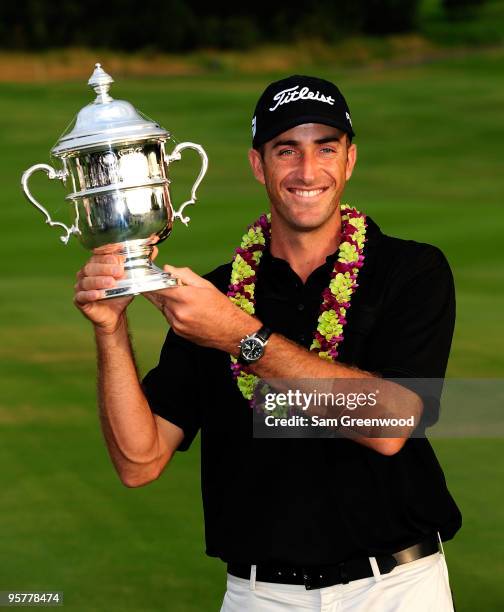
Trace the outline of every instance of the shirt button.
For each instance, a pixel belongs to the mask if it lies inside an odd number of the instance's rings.
[[[298,311],[303,311],[305,307],[303,303],[299,303],[297,306]]]

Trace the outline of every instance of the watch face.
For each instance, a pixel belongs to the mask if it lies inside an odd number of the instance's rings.
[[[242,344],[241,349],[241,353],[244,358],[248,361],[254,361],[258,359],[262,356],[263,352],[263,343],[256,338],[247,338]]]

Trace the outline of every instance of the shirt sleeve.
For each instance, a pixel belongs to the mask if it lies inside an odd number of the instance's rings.
[[[184,433],[184,437],[177,450],[184,451],[190,447],[201,426],[201,400],[197,383],[199,371],[198,346],[177,335],[171,328],[168,333],[162,349],[158,365],[146,374],[142,382],[142,386],[152,412],[180,427]]]
[[[421,422],[425,426],[432,425],[439,417],[439,403],[453,335],[455,319],[455,293],[453,276],[446,258],[437,247],[426,245],[418,245],[416,256],[404,258],[383,311],[377,326],[376,342],[378,359],[374,369],[385,378],[407,379],[400,382],[415,391],[421,396],[424,403],[424,415]]]

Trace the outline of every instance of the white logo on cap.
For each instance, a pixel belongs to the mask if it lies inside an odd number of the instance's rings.
[[[252,120],[252,136],[254,139],[256,132],[256,117],[254,116]]]
[[[345,112],[346,116],[346,117],[352,127],[353,127],[353,126],[350,115],[347,111],[346,114]]]
[[[269,108],[270,111],[273,111],[281,105],[300,100],[315,100],[333,105],[335,100],[330,96],[326,96],[318,92],[320,91],[314,92],[307,87],[303,87],[300,91],[297,91],[300,86],[295,86],[281,91],[276,94],[273,99],[278,103],[274,106]]]

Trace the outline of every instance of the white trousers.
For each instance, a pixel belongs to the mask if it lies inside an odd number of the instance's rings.
[[[447,568],[444,553],[435,554],[396,567],[390,573],[381,575],[373,557],[371,563],[375,576],[315,590],[306,590],[304,585],[277,584],[255,580],[255,566],[252,566],[250,581],[227,574],[227,589],[220,612],[454,612]]]

